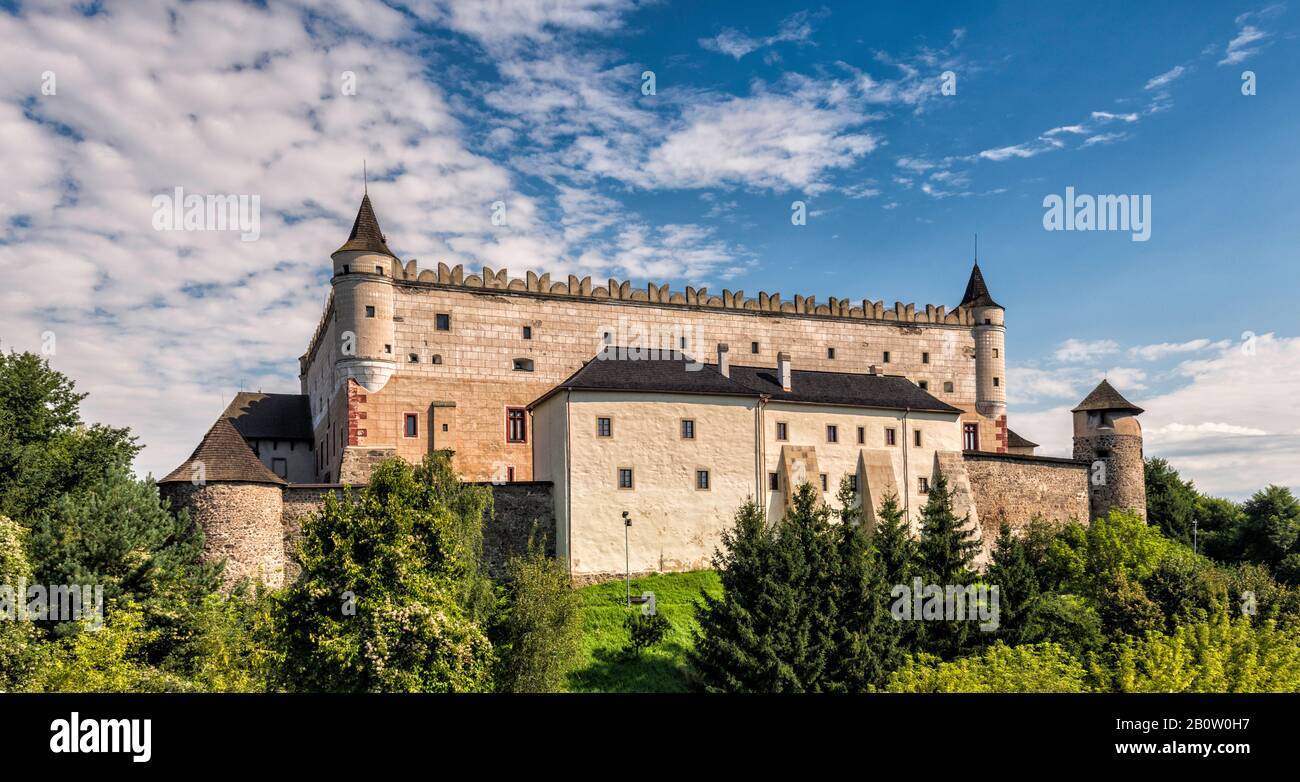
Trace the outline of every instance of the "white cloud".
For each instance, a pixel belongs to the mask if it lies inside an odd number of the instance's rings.
[[[1278,17],[1285,11],[1285,3],[1278,3],[1253,11],[1244,12],[1235,18],[1234,22],[1239,28],[1236,34],[1226,46],[1223,57],[1218,61],[1218,65],[1232,65],[1242,62],[1260,52],[1270,41],[1273,34],[1255,25]]]
[[[716,37],[698,40],[704,49],[725,54],[738,61],[751,52],[780,43],[789,42],[803,43],[810,39],[813,31],[809,19],[810,14],[806,11],[801,11],[782,21],[777,32],[772,35],[760,38],[754,38],[734,28],[724,28]]]
[[[1145,84],[1144,89],[1147,90],[1163,87],[1180,78],[1187,70],[1184,66],[1179,65],[1159,75],[1152,78]]]
[[[1105,339],[1089,341],[1070,338],[1063,342],[1053,354],[1057,361],[1068,363],[1081,363],[1090,362],[1102,356],[1114,353],[1119,350],[1119,344],[1113,340]]]
[[[1129,123],[1136,122],[1139,118],[1138,113],[1115,113],[1103,111],[1094,111],[1090,114],[1092,119],[1104,122],[1114,121],[1117,120]]]
[[[1081,146],[1086,148],[1096,145],[1102,145],[1125,139],[1130,134],[1119,132],[1114,133],[1107,133],[1090,136],[1083,142]]]
[[[1132,347],[1128,350],[1129,355],[1149,361],[1157,360],[1172,355],[1200,351],[1212,347],[1222,350],[1229,346],[1230,342],[1226,340],[1214,342],[1208,339],[1202,338],[1179,343],[1159,343]]]

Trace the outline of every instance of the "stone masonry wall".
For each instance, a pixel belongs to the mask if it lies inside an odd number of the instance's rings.
[[[1089,518],[1088,465],[1082,462],[1044,457],[964,452],[963,457],[986,539],[994,539],[1003,520],[1018,530],[1036,516],[1050,520],[1086,522]]]
[[[203,557],[208,561],[225,560],[221,586],[227,590],[244,577],[274,588],[282,587],[285,577],[285,549],[283,544],[281,487],[273,484],[239,483],[210,483],[203,485],[188,483],[168,483],[160,485],[160,490],[174,508],[187,508],[191,519],[204,531]]]

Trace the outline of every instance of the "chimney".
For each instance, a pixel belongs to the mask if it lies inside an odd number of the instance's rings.
[[[868,374],[872,376],[877,376],[881,374],[881,366],[873,364],[869,366],[868,370]]]
[[[718,355],[718,370],[723,376],[729,378],[730,374],[729,355],[729,347],[727,343],[719,343],[717,347]]]
[[[777,373],[783,390],[787,392],[791,390],[791,360],[789,354],[784,352],[779,352],[777,358]]]

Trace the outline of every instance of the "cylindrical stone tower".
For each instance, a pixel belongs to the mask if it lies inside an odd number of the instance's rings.
[[[1111,510],[1130,511],[1146,519],[1146,503],[1142,431],[1137,417],[1144,410],[1129,402],[1104,379],[1073,411],[1074,459],[1089,462],[1090,515],[1092,519],[1108,515]]]
[[[976,391],[975,400],[976,412],[985,420],[981,424],[982,429],[991,425],[995,447],[982,449],[1003,452],[1007,451],[1005,324],[1005,309],[992,299],[977,262],[973,266],[965,293],[959,307],[968,309],[971,313],[974,325]]]
[[[363,199],[348,241],[332,254],[334,305],[338,323],[337,344],[332,349],[341,378],[353,378],[370,392],[378,392],[397,370],[393,276],[400,263],[387,247],[367,194]]]

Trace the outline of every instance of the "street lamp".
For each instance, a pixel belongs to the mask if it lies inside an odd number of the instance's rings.
[[[628,538],[629,534],[628,530],[632,524],[628,511],[624,510],[622,516],[625,528],[625,571],[626,593],[626,604],[629,608],[631,604],[630,589],[630,558]]]

